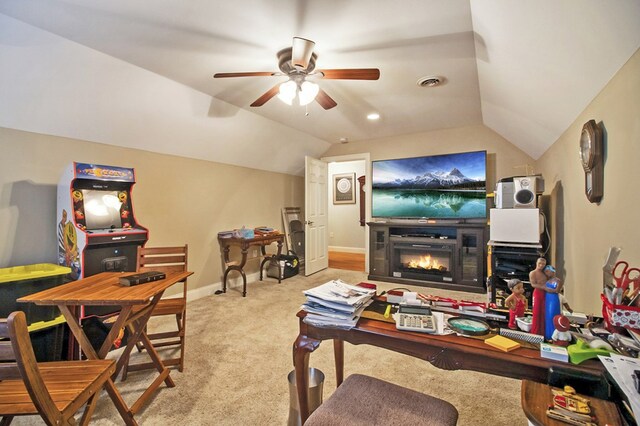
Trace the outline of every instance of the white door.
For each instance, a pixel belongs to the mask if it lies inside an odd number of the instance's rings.
[[[327,201],[328,197],[328,190],[327,186],[328,178],[327,174],[328,166],[325,162],[309,157],[305,157],[305,269],[305,275],[307,276],[319,271],[328,267],[328,241],[327,237],[328,211]]]

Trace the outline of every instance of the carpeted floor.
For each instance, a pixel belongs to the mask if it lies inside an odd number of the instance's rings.
[[[171,373],[177,387],[169,389],[163,386],[147,406],[136,417],[140,425],[286,425],[289,411],[289,387],[287,376],[292,369],[292,344],[298,334],[298,321],[295,315],[304,301],[303,290],[336,278],[352,283],[366,281],[366,273],[328,269],[307,277],[297,276],[278,283],[273,279],[249,283],[247,297],[243,299],[239,288],[232,288],[225,294],[210,296],[190,303],[188,307],[186,367],[182,374],[175,370]],[[474,372],[440,370],[421,360],[370,346],[345,344],[345,375],[360,373],[370,375],[447,400],[457,407],[460,415],[458,425],[526,425],[527,421],[520,407],[520,381]],[[325,372],[324,399],[328,398],[335,387],[332,344],[325,342],[310,356],[310,365]],[[115,382],[130,406],[154,377],[149,372],[130,373],[127,382]],[[92,424],[101,425],[116,425],[122,422],[109,398],[104,393],[99,401]],[[420,292],[474,300],[485,300],[483,295],[417,287]],[[14,425],[42,424],[41,420],[34,416],[14,419]],[[156,331],[171,321],[153,319],[150,328]],[[397,286],[390,283],[378,283],[380,289],[389,289]],[[118,352],[111,352],[110,357],[116,357]]]

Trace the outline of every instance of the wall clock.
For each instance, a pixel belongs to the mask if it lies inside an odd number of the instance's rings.
[[[594,120],[589,120],[583,127],[580,139],[580,155],[581,161],[585,174],[585,193],[589,201],[593,203],[599,203],[603,196],[603,149],[602,132],[600,128]]]

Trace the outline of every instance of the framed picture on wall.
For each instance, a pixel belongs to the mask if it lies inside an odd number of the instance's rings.
[[[353,204],[356,202],[355,189],[355,173],[345,173],[343,174],[337,174],[333,175],[333,204]]]

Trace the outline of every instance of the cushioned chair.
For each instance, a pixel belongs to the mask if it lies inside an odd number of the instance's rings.
[[[177,298],[162,298],[152,312],[152,316],[175,315],[177,326],[175,330],[165,332],[149,333],[148,336],[156,349],[161,347],[174,346],[179,347],[179,356],[162,360],[165,366],[178,366],[178,370],[182,373],[184,366],[186,319],[187,281],[186,278],[183,283],[182,296]],[[166,273],[187,271],[188,245],[176,247],[154,247],[148,248],[138,247],[137,258],[137,272],[158,271]],[[154,363],[130,364],[128,359],[123,369],[122,379],[126,380],[128,372],[155,368]],[[144,346],[138,342],[138,350],[144,350]]]
[[[47,425],[70,425],[75,424],[74,414],[86,405],[81,421],[81,425],[86,425],[89,421],[101,390],[105,388],[128,426],[137,424],[111,380],[111,376],[115,371],[115,360],[103,360],[67,361],[37,363],[27,327],[25,314],[21,312],[14,312],[6,319],[0,319],[0,339],[9,339],[0,342],[0,414],[2,418],[0,425],[9,425],[15,416],[39,414]]]
[[[448,402],[384,381],[363,375],[355,374],[348,377],[335,391],[328,400],[313,412],[305,423],[305,426],[329,425],[334,426],[350,426],[379,424],[381,425],[444,426],[456,425],[458,416],[456,408]]]

